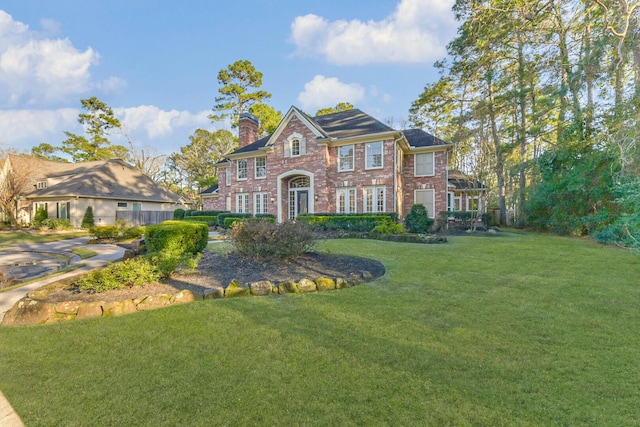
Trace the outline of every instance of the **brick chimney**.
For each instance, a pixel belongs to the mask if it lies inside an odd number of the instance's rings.
[[[239,136],[239,148],[246,146],[258,140],[259,132],[258,133],[259,125],[259,121],[256,117],[249,113],[241,113],[238,120]]]

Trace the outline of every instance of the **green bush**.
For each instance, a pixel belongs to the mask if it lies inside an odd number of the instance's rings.
[[[238,221],[233,225],[231,233],[235,250],[242,255],[253,258],[270,259],[287,259],[294,258],[314,249],[317,241],[316,236],[307,225],[299,222],[287,222],[279,224],[266,220],[258,220],[254,221]]]
[[[49,218],[44,220],[40,224],[40,229],[45,228],[51,230],[69,230],[73,228],[71,224],[69,219],[51,218],[50,220]]]
[[[89,229],[95,225],[94,220],[93,210],[92,206],[87,206],[86,210],[81,223],[81,227]]]
[[[384,234],[399,234],[405,232],[403,225],[398,223],[392,222],[388,219],[385,219],[372,230],[377,233]]]
[[[42,222],[48,219],[48,214],[45,208],[43,207],[39,207],[36,211],[36,212],[34,216],[34,221],[33,221],[35,226],[39,226],[43,223]]]
[[[180,220],[184,219],[186,213],[184,209],[180,208],[176,209],[175,209],[173,213],[173,219],[176,220]]]
[[[195,255],[184,253],[180,254],[178,253],[163,251],[165,252],[158,252],[150,254],[148,256],[151,262],[156,266],[163,277],[167,277],[176,270],[183,269],[187,269],[192,270],[196,268],[202,256],[201,252]]]
[[[384,223],[386,221],[397,222],[397,214],[393,213],[369,214],[329,214],[323,213],[321,214],[307,214],[298,216],[298,221],[306,224],[314,230],[321,231],[349,231],[370,232],[377,226]]]
[[[205,216],[201,215],[203,216],[188,216],[183,219],[186,221],[190,221],[201,222],[205,223],[209,226],[213,226],[217,225],[218,221],[218,217],[216,216]]]
[[[225,225],[225,219],[230,217],[235,218],[251,218],[253,214],[232,213],[228,212],[224,212],[217,215],[218,220],[217,221],[217,225],[221,227],[226,228]]]
[[[178,221],[166,221],[160,224],[152,225],[146,227],[145,242],[146,247],[149,252],[162,252],[164,251],[176,254],[195,254],[202,251],[206,246],[208,242],[208,229],[207,225],[198,222]]]
[[[230,211],[224,210],[187,210],[185,213],[185,219],[186,217],[195,216],[213,216],[217,217],[219,214],[226,213],[230,213]]]
[[[115,239],[119,236],[120,232],[119,228],[114,225],[112,226],[94,226],[89,229],[89,233],[97,239]]]
[[[116,289],[123,289],[135,286],[140,286],[149,283],[157,282],[163,275],[158,267],[148,258],[132,258],[121,262],[109,264],[105,268],[92,271],[73,283],[81,290],[98,293]]]
[[[225,217],[224,219],[223,228],[225,229],[231,229],[236,222],[241,222],[247,219],[243,218],[235,217]]]
[[[421,204],[414,204],[411,209],[409,213],[405,219],[405,226],[408,232],[413,233],[427,233],[434,224],[434,220],[428,217],[428,213],[426,207]]]
[[[124,239],[128,240],[133,239],[137,239],[141,237],[145,234],[145,227],[143,226],[132,226],[134,227],[125,228],[125,229],[121,231],[121,237]]]

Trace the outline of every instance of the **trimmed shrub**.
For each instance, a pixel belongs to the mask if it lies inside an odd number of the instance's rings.
[[[145,257],[129,259],[121,262],[109,264],[105,268],[92,271],[73,283],[81,290],[98,293],[116,289],[123,289],[155,282],[162,278],[162,274],[157,266],[149,259]]]
[[[175,209],[173,213],[173,219],[176,220],[180,220],[184,219],[186,213],[184,209],[180,208],[176,209]]]
[[[321,231],[327,231],[370,232],[377,226],[384,223],[386,221],[397,222],[397,214],[393,213],[367,214],[307,214],[298,216],[298,222],[302,222],[306,224],[314,230]]]
[[[224,212],[217,215],[218,220],[217,221],[217,225],[221,227],[225,228],[225,219],[230,217],[237,218],[251,218],[253,214],[232,213],[228,212]]]
[[[426,207],[421,204],[414,204],[411,209],[409,213],[405,219],[405,226],[408,232],[413,233],[427,233],[434,224],[434,220],[428,217],[428,213]]]
[[[232,228],[235,223],[238,222],[246,221],[247,219],[246,218],[232,217],[225,217],[224,219],[223,228],[228,229]]]
[[[113,225],[114,226],[94,226],[89,229],[89,233],[97,239],[116,239],[119,235],[120,230],[117,226]]]
[[[405,232],[403,225],[391,221],[387,219],[385,219],[374,228],[373,231],[380,234],[399,234]]]
[[[45,208],[43,207],[39,207],[36,211],[35,215],[34,216],[34,221],[33,221],[35,226],[40,226],[44,220],[48,219],[48,214]]]
[[[41,229],[45,228],[51,230],[69,230],[73,228],[71,224],[69,219],[51,218],[52,219],[47,218],[40,223],[40,227]]]
[[[188,216],[183,219],[186,221],[192,221],[205,223],[209,226],[212,226],[217,225],[218,220],[218,216]]]
[[[160,224],[146,226],[145,241],[146,248],[150,253],[164,251],[177,254],[195,254],[202,251],[206,246],[208,242],[208,228],[205,224],[197,222],[181,221],[166,221]]]
[[[94,219],[93,210],[92,206],[87,206],[86,210],[81,223],[81,227],[89,229],[95,225]]]
[[[235,249],[239,253],[247,257],[267,259],[287,259],[294,258],[314,249],[316,244],[316,236],[307,225],[299,222],[287,222],[279,224],[266,220],[258,220],[254,221],[236,221],[232,228],[231,235]]]
[[[132,226],[134,227],[125,228],[121,233],[121,237],[128,240],[131,239],[137,239],[141,237],[145,234],[145,227],[143,226]]]
[[[224,210],[189,210],[185,212],[185,218],[192,216],[213,216],[217,217],[219,214],[226,213],[230,213],[230,211]]]

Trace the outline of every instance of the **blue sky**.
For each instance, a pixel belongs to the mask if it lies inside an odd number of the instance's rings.
[[[268,104],[285,113],[292,104],[313,115],[318,109],[346,101],[381,120],[392,118],[398,122],[407,118],[411,104],[421,93],[424,85],[438,79],[432,63],[444,58],[446,44],[455,36],[456,26],[451,9],[453,0],[303,0],[247,0],[243,1],[185,0],[179,2],[139,0],[81,1],[75,0],[4,0],[0,5],[0,149],[15,148],[26,151],[43,141],[58,146],[65,138],[64,131],[84,133],[77,122],[81,99],[96,96],[113,108],[135,146],[169,154],[190,143],[188,138],[197,127],[212,130],[225,124],[213,124],[207,119],[218,93],[217,71],[240,59],[250,60],[264,75],[262,88],[273,95]],[[124,139],[114,135],[112,142],[124,143]]]

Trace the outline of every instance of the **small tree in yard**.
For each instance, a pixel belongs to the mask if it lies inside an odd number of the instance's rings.
[[[48,214],[44,207],[38,207],[36,211],[33,221],[35,226],[39,226],[43,223],[42,222],[48,219]]]
[[[231,235],[235,249],[241,255],[252,258],[269,259],[292,259],[314,249],[316,242],[316,236],[307,225],[297,222],[276,223],[264,220],[236,220],[232,227]]]
[[[92,206],[88,206],[83,217],[82,222],[81,224],[82,228],[90,228],[94,226],[94,224],[95,226]]]
[[[429,218],[427,210],[424,205],[420,204],[414,204],[411,209],[411,210],[405,219],[405,226],[407,230],[411,233],[427,233],[434,223],[433,219]]]

